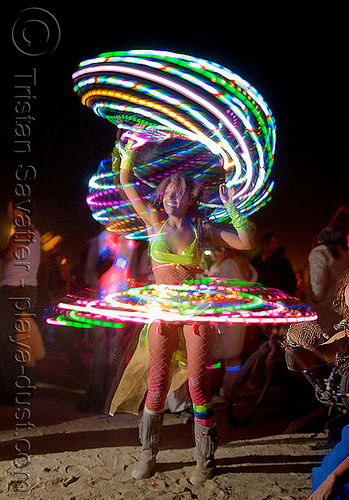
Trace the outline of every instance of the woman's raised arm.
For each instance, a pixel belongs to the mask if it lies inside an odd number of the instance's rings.
[[[237,233],[230,231],[225,228],[223,228],[218,224],[213,226],[213,230],[211,232],[214,243],[220,246],[235,248],[241,250],[247,250],[254,247],[253,234],[253,227],[246,218],[242,218],[239,212],[234,205],[233,201],[234,189],[232,188],[227,188],[225,184],[219,185],[219,193],[221,200],[225,207],[231,219],[232,224]]]
[[[146,224],[152,226],[159,224],[159,215],[155,208],[145,203],[136,189],[136,184],[133,172],[133,159],[135,152],[132,148],[135,142],[131,139],[129,139],[121,154],[120,169],[120,183],[123,190],[135,211]]]

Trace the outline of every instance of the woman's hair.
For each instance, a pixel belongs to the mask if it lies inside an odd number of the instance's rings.
[[[191,198],[192,202],[188,209],[187,215],[193,219],[199,219],[205,217],[200,212],[198,208],[198,204],[203,194],[203,186],[194,182],[193,179],[180,173],[176,173],[169,176],[162,180],[162,181],[158,186],[156,190],[156,195],[154,199],[153,204],[158,208],[163,208],[163,197],[167,187],[171,183],[183,193],[187,193]]]
[[[340,231],[337,231],[331,227],[325,227],[319,234],[317,238],[317,243],[325,245],[329,250],[333,258],[337,259],[339,256],[337,248],[337,245],[339,245],[343,248],[348,248],[347,240]]]
[[[338,314],[342,315],[344,319],[349,319],[349,308],[345,300],[345,291],[349,283],[349,272],[346,272],[339,281],[338,286],[338,291],[336,297],[333,302],[333,306],[335,310]]]

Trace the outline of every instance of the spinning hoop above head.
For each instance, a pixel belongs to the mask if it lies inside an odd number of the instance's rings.
[[[274,119],[267,104],[257,90],[242,78],[227,68],[201,58],[165,51],[143,50],[130,50],[102,54],[95,58],[81,62],[78,70],[73,74],[74,88],[84,104],[91,108],[97,114],[115,124],[118,128],[139,134],[139,126],[143,127],[140,135],[149,143],[138,148],[135,160],[135,176],[151,186],[163,176],[178,168],[191,175],[190,168],[197,176],[217,178],[209,193],[207,204],[212,208],[219,208],[217,188],[218,178],[225,177],[226,185],[235,187],[235,205],[245,217],[257,210],[269,200],[273,183],[268,180],[274,159],[276,132]],[[225,210],[221,208],[211,214],[212,221],[226,218]]]

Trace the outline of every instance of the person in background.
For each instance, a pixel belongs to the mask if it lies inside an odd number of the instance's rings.
[[[349,496],[349,424],[343,428],[341,440],[323,460],[321,466],[313,469],[311,478],[312,488],[312,494],[308,500],[348,500]],[[347,336],[347,332],[349,327],[349,271],[341,278],[339,289],[333,305],[337,312],[343,319],[341,323],[345,328],[341,335]]]
[[[259,274],[251,263],[247,253],[232,248],[214,247],[213,252],[213,263],[208,272],[208,276],[221,277],[231,279],[237,279],[243,281],[256,282]]]
[[[73,295],[75,294],[77,295],[81,292],[86,289],[85,276],[85,270],[89,247],[86,241],[79,255],[78,261],[70,270],[70,290]]]
[[[15,341],[17,333],[26,333],[31,334],[30,328],[31,322],[21,321],[24,316],[32,318],[35,314],[35,310],[37,298],[37,275],[40,259],[40,233],[34,226],[32,221],[33,203],[30,198],[20,199],[15,198],[8,203],[7,217],[12,223],[9,241],[7,246],[2,252],[1,257],[3,261],[2,276],[0,283],[0,398],[5,402],[13,404],[16,393],[16,379],[23,373],[22,369],[24,364],[30,365],[32,361],[30,357],[30,349],[28,350],[26,359],[22,358],[23,364],[19,360]]]
[[[241,366],[241,356],[244,346],[246,331],[246,326],[243,324],[230,325],[221,323],[218,328],[218,337],[213,352],[211,369],[220,369],[220,363],[224,362],[224,373],[222,387],[225,397],[229,396],[235,379]],[[208,276],[221,278],[234,279],[243,281],[256,282],[258,275],[256,269],[252,266],[246,253],[232,248],[214,247],[213,252],[213,263],[208,272]],[[216,379],[215,378],[212,371],[212,380]]]
[[[91,240],[85,268],[84,279],[86,286],[93,290],[95,295],[103,298],[109,293],[122,292],[128,289],[132,280],[129,267],[137,244],[134,240],[127,240],[122,236],[104,229],[99,235]],[[83,402],[80,408],[83,411],[90,411],[97,412],[103,411],[109,390],[118,371],[125,350],[132,334],[133,325],[121,323],[117,327],[113,328],[101,326],[96,326],[91,330],[92,346],[91,360],[87,385]],[[136,279],[142,279],[147,270],[142,270],[142,276],[134,274]]]
[[[318,314],[318,321],[321,326],[330,335],[334,335],[333,326],[340,321],[340,317],[332,307],[333,300],[335,299],[336,289],[338,281],[345,272],[349,270],[349,261],[348,244],[346,239],[340,231],[336,231],[331,227],[326,227],[318,234],[316,246],[312,249],[308,257],[309,267],[309,283],[305,297],[306,301]]]
[[[135,246],[130,262],[129,269],[131,280],[131,286],[142,286],[154,283],[154,277],[151,270],[149,252],[149,248],[148,241],[144,239],[140,239],[135,241]]]
[[[261,250],[259,254],[251,260],[251,264],[254,266],[258,273],[258,281],[268,287],[278,289],[290,295],[295,295],[297,288],[297,283],[295,275],[290,262],[285,255],[285,251],[274,234],[270,232],[267,232],[261,235]]]
[[[296,270],[295,273],[297,284],[297,289],[295,294],[295,298],[296,297],[303,302],[305,302],[306,298],[306,293],[309,281],[309,267],[307,263],[304,267]]]
[[[69,290],[70,273],[66,257],[62,252],[62,247],[63,239],[61,235],[56,235],[52,232],[46,232],[40,237],[41,247],[41,258],[37,276],[38,284],[37,314],[40,327],[43,333],[47,329],[47,325],[45,321],[45,311],[52,306],[53,303],[67,294]]]
[[[48,312],[53,305],[71,291],[71,280],[70,269],[66,255],[63,249],[63,237],[50,231],[44,233],[41,237],[41,256],[37,279],[38,279],[38,293],[37,316],[40,329],[43,333],[45,344],[48,349],[63,348],[67,355],[71,366],[76,371],[80,371],[85,367],[80,353],[80,345],[81,335],[74,327],[68,326],[63,329],[46,323]]]

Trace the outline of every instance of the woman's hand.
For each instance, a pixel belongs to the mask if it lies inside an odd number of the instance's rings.
[[[149,140],[151,136],[144,131],[143,127],[138,124],[134,126],[134,131],[130,130],[126,131],[122,136],[122,139],[128,139],[127,144],[126,142],[125,150],[130,151],[134,151],[145,144]]]
[[[234,187],[227,188],[226,184],[225,183],[219,185],[219,195],[222,202],[224,204],[233,202],[233,200],[235,192]]]

